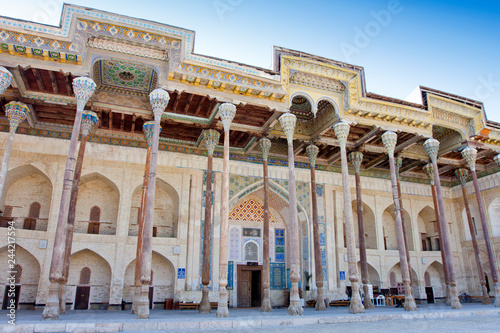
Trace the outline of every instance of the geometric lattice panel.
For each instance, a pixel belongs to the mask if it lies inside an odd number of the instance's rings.
[[[233,208],[233,209],[229,214],[228,218],[232,220],[245,221],[263,222],[264,216],[264,207],[253,199],[249,199],[241,204]],[[278,223],[277,219],[271,214],[269,214],[270,222],[273,223]]]

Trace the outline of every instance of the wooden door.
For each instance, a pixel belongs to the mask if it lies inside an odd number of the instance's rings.
[[[432,287],[425,287],[426,294],[427,296],[427,300],[428,304],[434,303],[435,302],[434,298],[433,289]]]
[[[100,223],[96,222],[89,222],[88,229],[88,234],[99,234],[99,231]]]
[[[242,270],[238,273],[240,273],[238,277],[238,297],[239,307],[250,307],[251,305],[251,277],[252,271],[246,270]]]
[[[7,309],[8,305],[10,305],[12,302],[15,303],[15,309],[17,309],[19,301],[21,285],[15,285],[14,293],[12,294],[11,290],[10,289],[10,285],[6,285],[3,299],[2,308],[3,309]]]
[[[149,300],[149,308],[152,309],[153,307],[153,301],[154,291],[154,287],[152,286],[149,287],[149,292],[148,296]]]
[[[74,310],[81,309],[88,309],[89,307],[90,287],[91,286],[77,286],[76,293],[75,301],[75,305]]]

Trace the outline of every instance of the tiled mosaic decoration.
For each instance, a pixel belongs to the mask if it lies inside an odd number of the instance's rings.
[[[275,261],[278,262],[285,262],[285,230],[283,229],[275,229]]]
[[[264,216],[264,206],[252,199],[250,199],[233,208],[229,215],[229,220],[246,221],[263,222]],[[278,223],[277,219],[271,214],[269,214],[269,218],[271,223]]]
[[[241,176],[235,175],[231,175],[230,178],[229,190],[229,194],[230,198],[231,198],[239,192],[250,185],[251,185],[259,181],[262,181],[262,178],[256,177]]]
[[[271,290],[281,290],[285,288],[286,286],[286,277],[285,264],[283,263],[271,263],[270,266],[270,276],[271,280],[270,287]]]

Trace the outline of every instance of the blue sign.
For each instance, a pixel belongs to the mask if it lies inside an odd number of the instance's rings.
[[[345,280],[346,279],[345,275],[345,271],[340,271],[340,280]]]
[[[180,279],[185,279],[186,273],[185,268],[178,268],[178,274],[177,278]]]

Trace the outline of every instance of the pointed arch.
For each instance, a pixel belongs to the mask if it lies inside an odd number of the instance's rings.
[[[377,249],[377,230],[375,220],[375,216],[373,210],[363,201],[363,217],[365,236],[365,243],[367,249]],[[355,233],[356,247],[359,248],[359,228],[357,208],[357,200],[352,200],[352,207],[354,227]]]
[[[157,178],[155,193],[155,209],[153,226],[156,230],[156,237],[163,237],[176,238],[178,234],[179,207],[180,201],[178,193],[173,186],[161,178]],[[142,195],[142,184],[137,186],[133,192],[132,196],[129,226],[129,236],[138,236],[138,225],[141,212],[140,208]]]
[[[15,227],[18,229],[26,229],[43,231],[47,230],[48,221],[53,191],[53,186],[49,177],[39,169],[30,164],[17,167],[8,172],[5,184],[4,193],[2,200],[2,210],[6,213],[5,216],[10,216],[14,218]],[[36,207],[31,207],[36,204],[38,207],[38,217],[35,210]]]
[[[154,278],[151,285],[153,288],[154,295],[153,300],[156,302],[163,302],[168,298],[173,298],[175,283],[175,267],[169,259],[157,251],[152,251],[152,263],[151,267]],[[135,266],[136,259],[132,259],[126,267],[124,274],[123,298],[126,302],[130,302],[133,300],[134,290]]]
[[[112,235],[116,234],[118,212],[120,201],[120,191],[114,182],[99,172],[93,172],[82,176],[79,188],[78,198],[76,207],[75,232],[80,233],[94,233]],[[94,222],[97,212],[97,208],[100,208],[99,220]]]
[[[398,248],[397,244],[396,229],[396,222],[395,217],[394,204],[390,204],[384,211],[382,216],[383,222],[384,237],[387,250],[397,250]],[[410,251],[414,251],[413,236],[413,229],[410,214],[403,208],[404,220],[404,225],[406,230],[406,234],[408,245]]]
[[[38,285],[40,281],[40,276],[41,268],[40,263],[36,257],[26,248],[16,243],[16,265],[13,270],[15,272],[15,283],[22,284],[19,301],[21,303],[30,303],[35,304],[38,289]],[[5,285],[9,283],[10,274],[7,269],[0,269],[0,294],[4,296],[4,291]],[[3,267],[6,267],[9,257],[8,246],[0,248],[0,262],[5,263]]]
[[[488,206],[489,222],[490,220],[492,232],[492,237],[500,237],[500,198],[496,197]]]
[[[417,216],[417,223],[420,241],[420,249],[423,251],[440,251],[439,236],[435,210],[427,204],[425,207],[421,209]]]
[[[425,283],[425,287],[433,287],[433,292],[435,297],[446,297],[446,287],[444,275],[444,268],[442,264],[437,261],[433,261],[427,268],[424,273]]]

